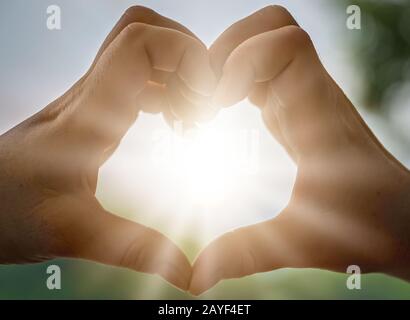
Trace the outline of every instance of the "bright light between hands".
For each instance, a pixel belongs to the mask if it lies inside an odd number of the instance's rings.
[[[151,115],[142,115],[123,140],[120,147],[99,172],[98,197],[107,209],[163,231],[174,239],[194,234],[198,241],[204,245],[214,237],[227,230],[274,216],[286,203],[289,197],[295,173],[295,169],[285,152],[274,140],[264,127],[258,109],[245,106],[241,110],[240,106],[230,109],[222,110],[214,120],[191,131],[182,132],[181,124],[173,129],[166,126],[161,118]]]
[[[153,160],[165,174],[170,173],[179,177],[179,186],[184,188],[188,199],[195,205],[203,206],[217,204],[225,200],[232,189],[248,174],[254,174],[258,171],[259,141],[259,132],[255,130],[234,130],[230,128],[221,128],[216,125],[206,125],[187,131],[181,130],[181,124],[177,123],[174,128],[175,133],[159,134],[154,154]]]

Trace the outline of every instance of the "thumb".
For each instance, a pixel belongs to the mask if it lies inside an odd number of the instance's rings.
[[[92,212],[87,212],[87,218],[88,222],[84,226],[79,229],[80,233],[76,235],[82,240],[76,242],[75,257],[99,262],[110,265],[128,268],[136,271],[158,275],[173,285],[183,290],[188,290],[191,274],[191,265],[184,253],[169,239],[159,232],[150,228],[109,213],[97,203],[91,206]],[[90,220],[90,213],[92,217]]]
[[[290,238],[290,229],[288,225],[287,218],[283,219],[285,212],[282,212],[279,217],[260,223],[240,228],[225,234],[216,239],[203,250],[195,261],[193,268],[193,274],[189,290],[193,295],[199,295],[210,289],[220,281],[224,279],[239,278],[256,273],[269,271],[285,267],[289,267],[302,266],[307,263],[300,255],[300,249],[297,255],[290,251],[288,241],[293,242]]]

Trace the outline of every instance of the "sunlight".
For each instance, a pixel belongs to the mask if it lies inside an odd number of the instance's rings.
[[[117,151],[102,169],[99,177],[98,196],[106,207],[119,214],[160,231],[182,248],[192,262],[201,249],[217,236],[234,228],[271,218],[279,212],[289,197],[295,173],[295,169],[285,152],[262,126],[259,110],[244,106],[243,110],[238,107],[221,111],[217,118],[192,130],[184,130],[181,123],[176,123],[172,129],[166,126],[161,118],[145,114],[141,116],[137,125],[131,129]],[[135,290],[135,298],[152,297],[160,297],[168,292],[170,286],[157,277],[147,277],[140,288]]]
[[[171,236],[175,241],[182,237],[193,237],[203,245],[219,234],[227,230],[272,217],[287,203],[296,171],[285,152],[262,126],[259,110],[246,106],[221,111],[215,119],[195,129],[183,130],[181,123],[176,123],[173,128],[167,127],[161,118],[146,114],[142,115],[136,127],[131,129],[112,158],[105,164],[100,173],[97,194],[105,206],[113,211],[127,216],[140,223],[152,226]],[[184,224],[175,233],[175,228],[180,222]],[[242,120],[245,113],[246,121]]]
[[[171,174],[178,177],[178,185],[184,188],[188,199],[195,205],[216,204],[226,199],[228,192],[233,189],[242,175],[256,173],[258,169],[259,134],[258,130],[238,130],[234,128],[222,128],[214,124],[204,126],[184,132],[177,123],[174,128],[175,132],[161,131],[157,136],[155,140],[153,160],[163,174]]]

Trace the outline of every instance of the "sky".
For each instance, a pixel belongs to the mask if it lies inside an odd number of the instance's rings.
[[[209,46],[224,29],[234,22],[267,5],[272,3],[268,1],[255,0],[249,1],[215,0],[201,1],[178,0],[172,1],[153,1],[89,0],[85,1],[75,0],[66,1],[46,0],[27,1],[21,0],[0,0],[0,37],[2,44],[0,51],[1,72],[0,77],[0,96],[6,105],[1,106],[11,111],[1,115],[0,122],[0,133],[37,111],[64,92],[86,71],[102,42],[122,13],[131,5],[145,5],[185,25],[200,37]],[[332,10],[326,1],[312,0],[307,4],[296,0],[294,1],[278,1],[274,4],[283,4],[288,8],[304,28],[309,31],[320,53],[325,61],[335,59],[334,54],[339,55],[333,48],[335,24],[324,25]],[[62,11],[62,31],[51,31],[46,28],[46,8],[52,4],[58,4]],[[338,63],[329,62],[332,68],[337,69]],[[341,19],[340,24],[346,23]],[[343,78],[342,71],[339,76]]]
[[[205,242],[225,230],[275,216],[287,204],[297,169],[282,148],[272,138],[262,124],[258,110],[250,106],[247,101],[222,111],[208,127],[215,135],[200,132],[201,141],[182,141],[174,135],[159,116],[142,115],[128,133],[116,153],[101,169],[97,195],[107,209],[153,226],[161,221],[160,229],[174,238],[188,230],[203,230],[201,242]],[[21,0],[0,0],[0,133],[4,132],[41,109],[66,91],[88,68],[105,37],[126,9],[135,4],[146,6],[184,24],[209,46],[230,24],[273,2],[261,0],[196,0],[153,1],[75,0],[66,1],[48,0],[25,1]],[[361,84],[352,62],[350,48],[345,39],[350,31],[345,28],[346,14],[342,7],[337,7],[324,0],[289,0],[274,2],[287,7],[299,23],[310,35],[325,67],[356,105],[378,136],[400,160],[409,166],[410,160],[392,140],[383,122],[361,110],[358,95]],[[59,5],[62,13],[62,30],[52,32],[46,28],[46,8],[53,4]],[[250,168],[248,163],[238,166],[237,156],[243,148],[250,147],[257,170]],[[160,163],[154,160],[159,141],[166,145],[176,140],[179,150],[177,156],[161,149]],[[238,147],[227,152],[227,145]]]

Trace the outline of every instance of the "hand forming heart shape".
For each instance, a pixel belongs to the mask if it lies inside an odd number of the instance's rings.
[[[323,67],[308,36],[283,7],[269,6],[236,23],[224,32],[208,50],[188,29],[144,7],[132,7],[124,15],[106,39],[89,71],[70,90],[39,113],[2,136],[0,140],[0,197],[3,206],[0,218],[0,263],[40,261],[58,256],[84,258],[160,275],[173,284],[194,294],[200,294],[221,280],[286,267],[312,267],[343,271],[348,265],[359,264],[364,272],[380,271],[408,278],[410,255],[410,233],[401,225],[410,205],[406,195],[410,189],[409,172],[387,152],[372,134],[355,109]],[[139,111],[162,112],[167,120],[181,119],[189,124],[215,115],[210,105],[230,106],[247,97],[261,109],[263,118],[268,128],[297,164],[298,174],[290,203],[277,218],[230,232],[213,241],[199,256],[192,268],[184,254],[168,239],[156,231],[104,211],[94,196],[99,168],[117,147],[125,133],[136,119]]]

